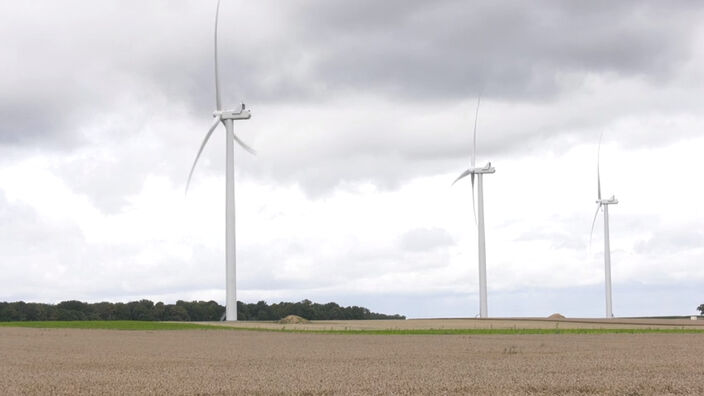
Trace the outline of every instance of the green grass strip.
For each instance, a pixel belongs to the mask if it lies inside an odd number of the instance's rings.
[[[171,322],[135,321],[20,321],[16,322],[0,322],[0,327],[15,327],[38,328],[57,328],[80,329],[99,329],[122,330],[183,330],[218,329],[218,327],[210,325],[189,323]]]
[[[22,321],[20,322],[0,322],[0,327],[55,328],[130,330],[223,330],[296,333],[353,335],[529,335],[554,334],[704,334],[704,329],[696,329],[683,327],[675,328],[612,328],[522,329],[515,328],[495,329],[374,329],[367,330],[351,329],[342,330],[326,329],[316,329],[310,330],[293,328],[285,326],[280,328],[235,327],[207,324],[201,324],[174,322],[132,321]]]
[[[650,328],[618,329],[607,329],[570,328],[572,329],[426,329],[370,330],[305,330],[291,329],[273,330],[282,332],[336,334],[385,335],[532,335],[555,334],[642,334],[651,333],[674,334],[704,334],[704,330],[674,328],[676,329],[654,329]]]

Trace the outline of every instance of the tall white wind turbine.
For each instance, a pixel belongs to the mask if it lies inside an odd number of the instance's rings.
[[[618,204],[618,201],[613,194],[610,199],[602,199],[600,176],[600,149],[603,132],[599,140],[597,160],[597,206],[592,225],[590,236],[590,244],[596,222],[600,209],[604,212],[604,251],[605,273],[605,294],[606,318],[613,318],[612,303],[611,261],[610,254],[609,218],[608,205]]]
[[[187,193],[192,176],[199,158],[211,135],[221,122],[225,127],[226,149],[226,233],[225,237],[226,253],[226,308],[225,319],[229,321],[237,321],[236,271],[235,209],[234,182],[234,140],[238,143],[241,147],[252,154],[256,154],[254,150],[241,141],[234,132],[233,121],[238,120],[248,120],[251,116],[250,111],[245,109],[243,102],[238,110],[223,110],[221,103],[219,75],[218,68],[218,44],[217,37],[220,0],[218,0],[215,19],[214,40],[214,64],[216,109],[213,114],[214,122],[206,134],[194,161],[187,180],[186,191]]]
[[[480,102],[480,97],[478,99],[475,117],[473,143],[470,168],[463,172],[452,184],[467,176],[471,176],[472,192],[472,203],[474,216],[478,231],[478,255],[479,277],[480,301],[480,318],[488,318],[487,295],[486,258],[484,220],[483,185],[483,175],[488,174],[495,173],[495,168],[492,167],[490,161],[483,167],[479,168],[475,166],[476,158],[476,147],[477,125],[478,114]],[[475,183],[475,176],[477,183],[477,204],[475,205],[474,191]]]

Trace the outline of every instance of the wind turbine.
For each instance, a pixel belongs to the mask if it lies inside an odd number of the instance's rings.
[[[452,184],[467,176],[471,176],[472,192],[472,199],[473,211],[478,231],[478,253],[479,275],[480,303],[480,318],[488,318],[487,297],[486,258],[485,240],[484,219],[483,186],[483,175],[488,174],[495,173],[495,168],[492,167],[490,161],[483,167],[476,167],[476,139],[477,123],[480,100],[479,96],[477,103],[475,116],[473,146],[471,160],[471,167],[462,173]],[[477,197],[478,215],[475,206],[474,190],[476,176]]]
[[[618,204],[618,201],[613,194],[610,199],[602,199],[600,176],[600,149],[603,133],[602,133],[599,140],[597,162],[597,207],[593,221],[590,236],[590,246],[591,244],[591,239],[600,209],[603,209],[604,217],[604,254],[605,270],[606,318],[613,318],[612,305],[611,263],[610,252],[609,221],[609,214],[608,209],[609,205]]]
[[[217,37],[220,0],[218,0],[215,19],[214,40],[214,64],[216,109],[213,114],[215,121],[207,132],[194,161],[187,180],[186,189],[187,194],[193,173],[199,158],[204,148],[215,129],[221,123],[225,126],[226,150],[226,233],[225,237],[226,253],[226,307],[225,320],[232,321],[237,321],[236,268],[235,211],[234,180],[234,140],[238,143],[241,147],[252,154],[257,154],[254,150],[240,140],[234,132],[233,125],[234,120],[248,120],[251,116],[250,111],[245,109],[243,102],[238,110],[223,110],[221,102],[218,62],[218,44]]]

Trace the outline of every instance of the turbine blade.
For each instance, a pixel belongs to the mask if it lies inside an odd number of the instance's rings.
[[[601,200],[602,198],[601,191],[600,174],[599,165],[598,168],[597,173],[598,191],[598,200]]]
[[[468,175],[472,174],[471,173],[471,171],[469,169],[465,171],[451,184],[453,185],[460,180]]]
[[[475,198],[475,187],[474,189],[475,181],[475,175],[473,172],[471,175],[472,196],[472,206],[475,224],[475,226],[478,226],[477,216]]]
[[[214,41],[214,62],[215,82],[216,104],[216,110],[222,110],[221,106],[220,85],[219,79],[218,56],[218,24],[219,14],[220,0],[218,0],[217,4],[215,20]]]
[[[205,146],[213,132],[221,120],[217,117],[216,120],[207,132],[198,152],[191,169],[189,173],[185,190],[185,195],[187,194],[192,176],[200,156]]]
[[[258,154],[257,153],[256,150],[255,150],[246,144],[241,140],[238,137],[234,132],[232,134],[236,142],[244,149],[250,153],[254,155]]]
[[[602,204],[598,204],[594,217],[591,229],[590,236],[590,241],[589,246],[591,251],[592,240],[593,236],[593,233],[598,215],[599,211],[601,208]]]
[[[602,199],[601,189],[600,176],[600,151],[601,143],[603,136],[603,132],[602,132],[599,139],[598,149],[597,166],[597,171],[598,191],[598,200]]]
[[[473,168],[475,167],[476,157],[476,146],[477,128],[478,114],[480,103],[481,95],[478,95],[477,104],[475,115],[475,120],[474,127],[472,152],[471,163],[471,167]]]

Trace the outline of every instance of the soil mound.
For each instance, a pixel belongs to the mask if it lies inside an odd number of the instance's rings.
[[[547,318],[552,319],[565,319],[566,317],[559,313],[554,313]]]
[[[296,315],[289,315],[285,317],[278,321],[278,323],[283,324],[299,324],[308,323],[310,322],[306,319]]]

